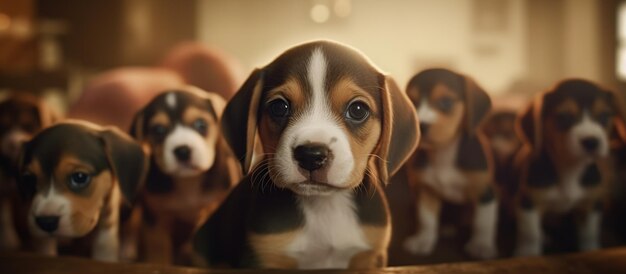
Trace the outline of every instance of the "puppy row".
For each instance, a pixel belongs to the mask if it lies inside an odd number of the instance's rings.
[[[519,114],[503,112],[491,115],[487,124],[481,125],[482,121],[490,115],[491,101],[488,95],[469,77],[445,69],[430,69],[417,74],[408,84],[407,92],[417,110],[422,136],[419,146],[406,166],[408,181],[416,196],[417,232],[404,241],[404,248],[411,253],[424,255],[432,253],[438,238],[439,217],[443,202],[472,206],[473,210],[472,234],[464,249],[475,258],[492,258],[498,255],[496,239],[500,214],[514,215],[517,233],[516,255],[542,255],[543,242],[542,219],[546,216],[573,214],[577,219],[578,247],[582,251],[600,248],[601,215],[615,172],[612,148],[626,140],[623,108],[616,94],[586,80],[572,79],[558,83],[554,88],[535,97],[526,109]]]
[[[60,244],[77,239],[91,244],[91,257],[112,262],[121,258],[137,258],[142,261],[218,266],[276,268],[370,268],[386,266],[391,229],[389,211],[382,187],[402,165],[417,146],[419,132],[416,114],[408,99],[391,78],[378,70],[363,55],[351,48],[331,42],[320,41],[300,45],[285,52],[268,65],[254,71],[226,107],[223,101],[206,93],[187,88],[184,92],[166,92],[156,98],[137,114],[130,132],[135,141],[117,129],[101,127],[81,121],[65,121],[54,125],[39,122],[33,130],[34,137],[25,142],[7,169],[23,194],[16,217],[19,234],[29,234],[35,250],[47,254],[56,254]],[[9,117],[6,123],[19,127],[21,123]]]
[[[481,124],[491,107],[490,97],[470,78],[447,70],[429,70],[416,75],[403,93],[392,80],[356,50],[333,42],[317,41],[290,48],[265,67],[255,69],[230,102],[192,88],[162,93],[137,114],[130,132],[134,140],[118,130],[89,125],[83,122],[65,122],[43,130],[15,152],[9,168],[23,194],[20,205],[14,208],[18,230],[2,238],[10,242],[15,234],[30,234],[36,250],[55,255],[57,243],[76,237],[91,243],[91,257],[104,260],[133,259],[151,262],[201,265],[210,267],[299,268],[372,268],[386,266],[391,230],[389,208],[382,188],[406,161],[408,180],[417,195],[418,232],[404,244],[412,253],[430,253],[437,240],[438,215],[443,201],[474,205],[473,235],[465,248],[474,257],[489,258],[497,256],[495,237],[499,206],[514,200],[519,219],[520,243],[532,243],[532,249],[519,244],[518,254],[529,254],[541,247],[540,216],[554,205],[563,206],[563,199],[568,199],[564,212],[591,203],[596,208],[607,178],[601,160],[609,156],[607,139],[618,122],[618,109],[608,92],[581,80],[547,93],[531,107],[533,132],[526,132],[522,121],[519,132],[541,140],[541,146],[529,140],[517,154],[513,174],[502,178],[522,178],[510,200],[494,180],[494,164]],[[567,172],[570,162],[556,164],[562,159],[581,160],[581,173]],[[593,217],[585,235],[595,241],[599,217]],[[40,118],[30,112],[38,127],[49,126]],[[586,175],[589,166],[596,166],[596,176]],[[598,139],[595,149],[589,144],[591,137]],[[17,118],[9,118],[7,124],[19,124]],[[597,183],[581,184],[592,176]],[[417,150],[421,130],[424,137]]]

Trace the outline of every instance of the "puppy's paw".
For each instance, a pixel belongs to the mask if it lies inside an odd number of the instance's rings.
[[[405,240],[404,244],[404,248],[410,253],[417,255],[429,255],[433,251],[437,238],[434,233],[424,233],[422,232],[409,237]]]
[[[486,240],[478,239],[471,239],[465,246],[466,251],[471,257],[479,259],[491,259],[496,258],[498,254],[497,249],[494,243],[490,241]]]
[[[525,243],[518,243],[518,245],[515,251],[514,252],[514,256],[520,257],[525,256],[538,256],[542,254],[542,251],[541,244],[537,243],[527,242]]]

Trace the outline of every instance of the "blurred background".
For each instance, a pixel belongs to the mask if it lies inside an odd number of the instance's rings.
[[[159,66],[171,49],[182,42],[197,41],[219,52],[226,60],[238,85],[252,68],[265,65],[286,48],[304,41],[323,38],[336,40],[358,48],[383,70],[392,73],[402,87],[414,73],[426,67],[439,66],[458,70],[472,75],[493,95],[532,93],[544,89],[563,77],[584,77],[618,89],[626,78],[626,54],[619,54],[621,46],[626,53],[626,9],[620,0],[595,1],[591,0],[437,0],[297,0],[231,1],[208,0],[119,0],[97,1],[67,0],[0,0],[0,90],[15,89],[37,92],[58,92],[67,104],[76,99],[90,78],[110,69],[128,66]],[[624,26],[620,30],[620,6]]]
[[[315,39],[331,39],[348,44],[362,51],[381,69],[391,74],[403,88],[409,78],[422,69],[435,66],[453,69],[474,77],[499,103],[520,106],[530,95],[545,90],[565,77],[583,77],[619,91],[626,89],[626,1],[620,0],[272,0],[115,0],[97,1],[75,0],[0,0],[0,94],[11,91],[36,93],[43,96],[60,111],[72,117],[87,118],[103,124],[114,124],[126,130],[134,112],[158,92],[172,85],[187,83],[220,93],[227,98],[234,93],[253,68],[263,66],[292,45]],[[388,190],[392,206],[395,228],[390,260],[391,265],[464,260],[461,244],[442,244],[431,258],[421,259],[404,253],[398,247],[404,236],[414,231],[413,206],[405,184],[391,184]],[[503,235],[511,240],[513,235]]]

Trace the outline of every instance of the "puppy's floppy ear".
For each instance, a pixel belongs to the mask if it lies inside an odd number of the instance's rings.
[[[262,69],[255,69],[230,101],[226,106],[222,115],[221,124],[223,134],[236,156],[240,160],[244,174],[248,173],[251,167],[258,121],[258,111],[262,90],[263,82]]]
[[[209,92],[207,92],[205,97],[211,106],[211,110],[215,116],[216,120],[220,120],[223,113],[226,106],[226,101],[223,97],[218,94]]]
[[[486,115],[491,109],[492,105],[490,97],[485,90],[480,87],[472,78],[468,76],[464,76],[465,97],[467,102],[466,107],[465,120],[466,118],[466,129],[468,133],[473,133],[484,119]]]
[[[148,158],[141,145],[136,142],[127,135],[116,128],[110,128],[100,132],[100,137],[103,143],[107,159],[114,175],[117,179],[122,193],[126,201],[130,203],[134,202],[134,199],[138,190],[145,179],[148,168]]]
[[[24,180],[23,174],[27,159],[26,160],[26,155],[30,149],[30,142],[25,142],[27,143],[22,144],[16,163],[17,171],[16,177],[17,187],[20,194],[23,199],[28,200],[32,199],[34,197],[36,190],[36,183],[28,180]]]
[[[394,80],[388,76],[382,75],[381,85],[385,88],[381,91],[382,105],[382,125],[381,134],[377,150],[380,157],[375,159],[379,174],[379,178],[383,183],[387,183],[390,177],[394,175],[402,165],[406,161],[416,148],[420,138],[420,134],[418,124],[418,119],[413,106],[406,94],[400,90]]]
[[[542,144],[542,127],[541,114],[543,107],[543,96],[537,96],[529,105],[525,111],[521,113],[518,118],[516,124],[516,130],[521,139],[532,146],[534,151],[540,151]]]
[[[626,108],[623,96],[620,96],[621,94],[609,90],[604,91],[608,94],[608,100],[615,112],[614,119],[613,133],[611,134],[616,137],[617,137],[615,141],[619,144],[626,144]]]
[[[141,142],[144,138],[144,109],[140,109],[135,115],[133,119],[130,127],[128,131],[131,136],[135,139]]]

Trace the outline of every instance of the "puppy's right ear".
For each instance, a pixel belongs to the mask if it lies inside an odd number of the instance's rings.
[[[247,174],[251,167],[252,157],[254,150],[258,119],[258,110],[262,91],[263,81],[263,71],[260,69],[255,69],[227,105],[222,115],[221,124],[223,134],[236,156],[240,160],[244,174]]]
[[[144,129],[143,131],[144,123],[144,109],[141,109],[136,113],[134,117],[131,125],[128,132],[135,139],[139,141],[142,141],[144,137]]]
[[[16,178],[17,188],[23,199],[28,200],[32,199],[34,197],[36,190],[36,184],[37,182],[36,177],[28,176],[24,174],[27,161],[26,156],[31,147],[30,142],[25,142],[27,143],[22,144],[17,160],[16,164],[17,170],[17,174]]]
[[[541,114],[543,107],[543,96],[537,96],[529,105],[527,109],[519,116],[516,125],[516,130],[521,139],[532,146],[534,151],[538,151],[541,149],[542,141],[542,127]]]

